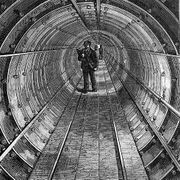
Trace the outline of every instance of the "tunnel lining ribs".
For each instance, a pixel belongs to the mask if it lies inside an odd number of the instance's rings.
[[[18,19],[16,24],[10,31],[5,33],[7,35],[1,45],[0,63],[4,63],[0,73],[6,73],[7,77],[3,77],[0,89],[0,126],[1,130],[0,159],[0,178],[8,178],[16,180],[36,179],[41,178],[54,180],[63,178],[74,179],[81,179],[90,177],[98,179],[145,179],[162,180],[173,176],[173,180],[180,177],[179,131],[180,113],[178,94],[179,77],[173,70],[178,72],[180,56],[176,44],[176,24],[172,26],[172,22],[178,22],[175,16],[161,3],[156,0],[152,1],[158,5],[151,10],[156,13],[151,13],[149,9],[141,7],[148,5],[148,1],[138,6],[134,1],[98,0],[93,1],[77,0],[65,0],[59,1],[49,0],[43,2]],[[76,49],[83,45],[84,40],[92,40],[92,46],[99,44],[103,45],[104,49],[103,60],[99,60],[99,69],[96,73],[98,87],[98,92],[94,93],[83,94],[80,89],[84,86],[81,70],[77,61]],[[22,2],[14,2],[0,17],[7,14],[12,15],[11,8]],[[161,17],[167,10],[166,17],[170,16],[171,21],[171,27],[166,27],[168,20]],[[156,11],[162,7],[159,18]],[[5,94],[9,104],[5,103]],[[172,98],[173,94],[178,98]]]

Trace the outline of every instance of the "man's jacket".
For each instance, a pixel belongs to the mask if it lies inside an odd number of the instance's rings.
[[[98,67],[98,61],[96,53],[93,49],[89,48],[91,49],[88,52],[86,49],[78,50],[78,61],[81,61],[81,66],[82,70],[93,70]]]

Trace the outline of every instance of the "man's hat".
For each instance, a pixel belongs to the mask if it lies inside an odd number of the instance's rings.
[[[91,46],[91,41],[87,40],[85,42],[84,40],[84,45],[88,45]]]

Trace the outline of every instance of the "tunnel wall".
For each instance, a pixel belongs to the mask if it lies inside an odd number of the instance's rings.
[[[48,63],[48,62],[44,61],[46,62],[40,61],[43,62],[38,64],[34,63],[34,67],[32,72],[28,73],[23,70],[27,68],[25,63],[21,63],[22,67],[18,66],[18,72],[21,76],[15,76],[12,78],[12,82],[17,81],[21,81],[20,86],[26,82],[23,80],[27,78],[26,85],[27,86],[29,85],[29,81],[32,76],[35,80],[35,84],[34,86],[39,90],[41,90],[43,86],[39,84],[39,82],[43,83],[47,81],[48,82],[49,81],[46,79],[50,78],[49,82],[53,82],[51,81],[56,78],[50,75],[50,73],[48,77],[43,76],[44,80],[38,79],[36,79],[38,74],[40,75],[44,74],[45,70],[45,68],[49,68],[49,69],[57,67],[57,63],[52,61]],[[15,150],[26,163],[31,167],[36,160],[36,156],[35,158],[36,153],[41,149],[38,148],[40,147],[35,147],[30,145],[31,142],[26,141],[25,137],[24,139],[25,143],[21,142],[17,145]],[[2,130],[8,140],[8,142],[13,139],[15,135],[14,128],[18,128],[16,124],[11,124],[11,122],[13,118],[12,116],[6,115],[6,107],[2,107],[1,111],[2,123]],[[45,89],[45,92],[43,95],[47,94],[43,98],[41,93],[38,94],[39,98],[39,100],[30,99],[32,100],[30,102],[28,98],[23,96],[23,99],[26,98],[27,101],[25,104],[29,104],[34,107],[36,107],[34,111],[30,113],[31,109],[27,110],[27,112],[29,112],[31,118],[39,111],[52,95],[55,91],[56,88],[51,90]],[[18,37],[21,31],[21,28],[24,30],[22,23],[20,28],[15,26],[15,27],[11,32],[7,38],[5,40],[1,48],[1,52],[6,53],[4,52],[9,52],[10,50],[8,46],[9,45],[13,42],[17,42]],[[41,116],[39,119],[45,119],[43,118],[48,119],[54,117],[54,118],[62,111],[58,111],[54,106],[54,110],[50,109],[50,110],[52,114],[48,113]],[[58,78],[57,79],[54,84],[49,84],[51,88],[52,87],[57,86],[61,83],[65,83],[67,77],[64,77],[64,79],[59,76],[56,77]],[[171,42],[168,37],[167,37],[163,31],[161,31],[161,34],[163,34],[163,39],[165,39],[166,40],[170,50],[173,50],[174,47],[173,47]],[[44,7],[40,10],[36,11],[32,13],[32,14],[38,11],[38,16],[37,14],[31,17],[40,17],[41,15],[39,13],[43,13],[42,14],[46,12],[48,8],[43,8],[47,6],[42,6]],[[30,120],[23,117],[28,117],[26,113],[21,116],[20,115],[22,121],[20,122],[23,124],[22,127],[18,127],[21,129],[25,123],[29,121]],[[48,55],[44,52],[42,56],[41,54],[37,59],[46,59]],[[19,61],[23,62],[22,58],[15,60],[17,58],[14,58],[14,65],[12,62],[12,66],[16,66],[16,62]],[[22,108],[21,103],[17,103],[17,113]],[[39,146],[42,148],[46,142],[46,140],[43,144],[43,139],[38,142],[43,146]],[[20,43],[23,48],[27,42],[27,39],[25,39],[24,42]],[[66,103],[67,102],[60,102],[63,103],[58,105],[61,107],[65,107]],[[46,136],[48,140],[49,132],[42,130]],[[64,92],[63,90],[61,91],[65,93],[61,96],[65,96],[67,97],[71,94]],[[29,62],[33,61],[33,55],[28,57]],[[31,155],[24,153],[25,149],[29,151]],[[32,128],[30,133],[29,131],[29,135],[30,137],[32,133],[35,129]],[[79,77],[80,76],[76,76],[75,81],[76,82],[78,81]],[[77,72],[72,71],[72,75],[78,74],[77,73]],[[146,105],[150,104],[146,100],[147,104],[144,106],[146,110]],[[5,58],[4,57],[3,62],[8,59],[9,58]],[[12,75],[17,75],[16,73],[12,72]],[[33,95],[35,95],[35,93],[32,88]],[[13,174],[13,169],[9,171]],[[63,72],[57,75],[63,75],[62,74]],[[150,78],[146,76],[147,80]],[[9,129],[6,127],[10,126],[10,128]],[[156,25],[157,30],[159,27],[157,26]],[[49,114],[49,117],[47,117],[47,114]],[[27,66],[30,66],[30,62],[29,64]],[[20,22],[17,24],[20,25]],[[58,100],[61,101],[61,98]],[[138,10],[135,12],[139,12]],[[139,91],[139,93],[141,92],[143,91]],[[19,96],[21,95],[16,94]],[[36,144],[37,142],[33,143]],[[19,32],[19,34],[16,33]],[[47,71],[50,72],[50,70]],[[134,7],[133,10],[134,12]],[[138,64],[141,65],[143,64]],[[14,84],[13,82],[12,85]],[[70,88],[71,89],[72,85]],[[3,91],[2,94],[3,96]],[[13,107],[8,107],[11,108]],[[56,115],[53,114],[55,113]]]

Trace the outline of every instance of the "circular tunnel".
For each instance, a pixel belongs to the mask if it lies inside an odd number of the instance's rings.
[[[92,48],[97,42],[98,37],[99,39],[99,43],[103,45],[105,52],[105,58],[109,61],[115,60],[114,66],[115,70],[110,73],[118,73],[119,76],[122,76],[123,71],[118,64],[124,65],[144,82],[145,81],[147,86],[151,88],[160,95],[162,94],[164,89],[166,89],[166,100],[169,101],[171,92],[170,71],[167,60],[165,57],[152,56],[151,54],[147,54],[136,52],[132,52],[131,49],[138,49],[143,46],[144,50],[155,51],[163,51],[162,46],[155,35],[151,31],[143,22],[138,22],[137,18],[131,14],[121,9],[108,5],[101,5],[102,9],[107,8],[109,12],[109,16],[107,15],[104,17],[102,25],[102,30],[97,31],[94,7],[93,3],[86,3],[81,5],[82,10],[85,14],[85,16],[89,25],[89,29],[85,27],[78,15],[71,5],[57,9],[47,14],[34,23],[24,35],[16,47],[15,52],[42,51],[42,53],[36,53],[13,57],[9,66],[8,79],[8,85],[7,89],[10,105],[14,107],[13,110],[15,118],[21,127],[24,127],[26,121],[22,122],[22,117],[27,116],[28,120],[33,117],[32,108],[36,113],[51,98],[62,84],[67,83],[65,86],[67,93],[72,93],[77,87],[77,82],[82,75],[79,63],[77,60],[76,48],[82,47],[83,42],[87,39],[92,40]],[[31,99],[32,96],[26,98],[26,91],[33,92],[33,96],[37,96],[36,94],[40,93],[42,97],[42,101],[37,99],[37,106],[27,102],[27,98]],[[130,88],[135,89],[134,95],[144,100],[140,93],[142,93],[136,83],[132,83]],[[152,72],[155,68],[158,73],[156,77],[152,77]],[[22,113],[18,112],[20,105],[26,112]],[[162,80],[160,76],[164,71],[166,75]],[[33,90],[31,83],[36,83],[37,83]],[[88,18],[87,12],[93,14]],[[119,80],[115,83],[121,86]],[[18,89],[15,82],[19,80],[18,85]],[[26,44],[24,44],[24,39],[26,39]],[[43,52],[46,48],[48,52]],[[58,49],[49,52],[52,49]],[[17,98],[19,93],[21,97]],[[15,102],[13,99],[17,97]],[[150,81],[153,81],[152,86]],[[77,14],[73,16],[72,14]],[[148,71],[143,70],[148,69]]]
[[[12,43],[12,37],[17,30],[21,20],[13,27],[4,40],[1,46],[1,52],[5,54],[10,44],[13,44],[12,55],[4,54],[1,58],[7,58],[6,69],[6,82],[2,90],[5,91],[4,108],[1,108],[2,132],[6,141],[1,154],[1,164],[2,178],[8,179],[94,179],[158,179],[162,179],[172,177],[179,177],[179,156],[174,154],[179,152],[178,143],[179,112],[176,106],[178,100],[174,98],[178,90],[174,89],[174,83],[179,82],[175,73],[176,63],[179,59],[173,40],[160,23],[152,16],[134,3],[127,1],[101,1],[100,6],[97,6],[98,2],[84,1],[64,1],[60,3],[48,1],[40,4],[21,18],[25,22],[35,10],[41,12],[26,24],[26,29],[19,37],[17,42]],[[75,49],[82,48],[85,40],[91,40],[93,49],[98,43],[102,45],[104,53],[103,59],[99,61],[99,69],[95,72],[98,88],[98,92],[90,92],[83,94],[77,90],[83,88],[83,80],[82,73]],[[77,146],[81,149],[87,144],[92,147],[85,152],[89,152],[84,158],[82,172],[78,172],[77,168],[71,170],[70,165],[81,163],[81,154],[73,149]],[[99,155],[98,168],[93,164],[90,170],[84,161],[94,164],[92,160],[97,155],[92,155],[96,146],[91,144],[96,141]],[[80,143],[79,137],[88,138]],[[85,175],[85,171],[90,171],[92,175]],[[82,125],[84,130],[79,134]],[[63,163],[67,169],[62,169]],[[167,54],[173,52],[172,56]],[[86,157],[92,153],[91,157]],[[99,175],[95,176],[98,171]]]

